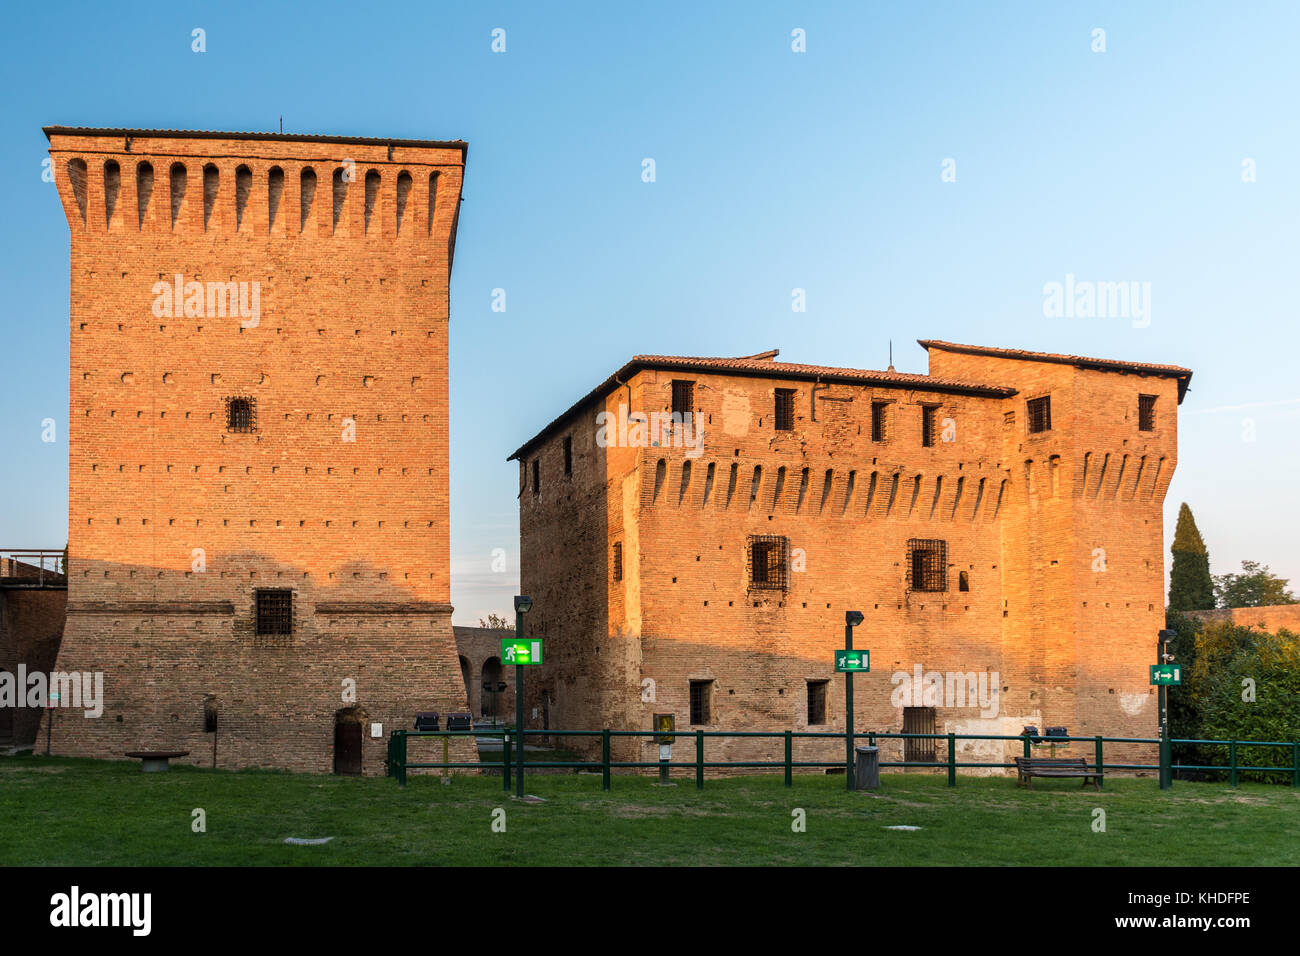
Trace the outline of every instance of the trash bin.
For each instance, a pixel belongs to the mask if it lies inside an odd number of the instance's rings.
[[[856,768],[855,788],[859,790],[880,788],[879,769],[879,748],[874,746],[856,746],[856,751],[855,770]]]

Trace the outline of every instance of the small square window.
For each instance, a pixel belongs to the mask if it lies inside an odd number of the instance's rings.
[[[255,593],[256,621],[256,635],[277,635],[282,636],[292,634],[293,617],[292,610],[292,601],[293,593],[291,589],[257,589]]]
[[[912,591],[929,592],[945,592],[947,588],[946,578],[947,562],[946,541],[935,539],[909,539],[907,561],[908,583]]]
[[[226,398],[226,410],[227,428],[229,432],[250,433],[256,430],[256,403],[254,398],[246,396],[233,396]]]
[[[1050,395],[1032,399],[1027,402],[1027,409],[1028,431],[1032,434],[1047,431],[1052,429]]]

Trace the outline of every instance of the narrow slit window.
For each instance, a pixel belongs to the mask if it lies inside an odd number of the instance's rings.
[[[622,542],[614,542],[612,548],[613,581],[617,582],[622,581],[623,577]]]
[[[573,464],[572,455],[572,436],[566,436],[563,440],[564,472],[566,477],[571,477],[573,473],[572,464]]]

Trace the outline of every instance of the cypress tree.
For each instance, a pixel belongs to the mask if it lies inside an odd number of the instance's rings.
[[[1171,548],[1173,562],[1170,577],[1168,607],[1169,611],[1211,610],[1215,605],[1213,584],[1209,569],[1208,553],[1189,506],[1182,502],[1178,516],[1174,538]]]

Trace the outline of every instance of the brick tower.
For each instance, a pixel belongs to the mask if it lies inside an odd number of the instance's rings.
[[[98,720],[56,710],[50,731],[54,754],[117,757],[130,750],[189,750],[187,762],[218,767],[269,766],[319,772],[382,773],[386,737],[420,710],[467,710],[449,605],[448,381],[449,285],[466,148],[463,142],[55,127],[46,129],[58,190],[71,231],[68,618],[57,669],[104,673],[104,710]]]

